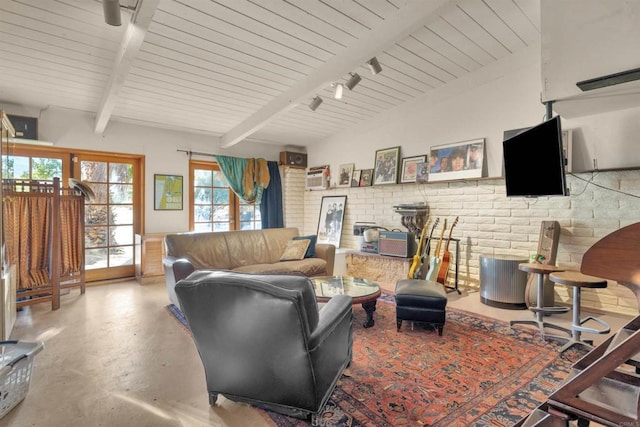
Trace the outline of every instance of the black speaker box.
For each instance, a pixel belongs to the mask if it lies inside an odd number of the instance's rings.
[[[16,133],[16,138],[21,138],[34,140],[38,140],[38,129],[37,118],[21,116],[7,114],[7,116],[13,125],[15,129]]]
[[[300,153],[285,151],[282,152],[280,152],[280,164],[292,167],[299,168],[307,168],[307,153]]]

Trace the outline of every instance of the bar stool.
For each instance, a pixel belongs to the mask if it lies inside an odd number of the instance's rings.
[[[610,332],[610,327],[607,323],[600,319],[590,316],[581,319],[581,288],[607,288],[607,281],[593,276],[589,276],[576,271],[565,271],[563,272],[553,272],[549,277],[552,282],[573,287],[573,310],[571,331],[572,335],[564,346],[559,350],[561,353],[576,344],[580,344],[590,349],[594,347],[589,343],[581,340],[581,333],[584,332],[596,334],[606,334]],[[594,321],[601,325],[603,329],[598,329],[582,326],[582,325],[590,320]]]
[[[551,338],[566,339],[566,337],[561,337],[553,335],[545,335],[544,328],[546,327],[562,331],[566,333],[570,334],[571,330],[549,322],[544,321],[544,314],[564,313],[569,311],[569,307],[544,307],[544,276],[551,273],[564,271],[564,269],[554,265],[537,263],[520,263],[518,269],[537,275],[537,299],[535,307],[529,307],[529,310],[535,313],[535,319],[514,320],[510,321],[510,326],[517,324],[529,324],[536,325],[539,329],[543,339],[547,336]]]

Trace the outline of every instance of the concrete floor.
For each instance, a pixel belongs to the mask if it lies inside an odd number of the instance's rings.
[[[54,312],[48,304],[33,305],[20,311],[11,338],[26,341],[44,341],[45,349],[35,357],[30,390],[25,400],[0,421],[0,426],[120,426],[153,427],[176,426],[268,426],[272,424],[250,407],[220,398],[216,407],[209,407],[202,365],[191,338],[164,308],[168,303],[164,282],[141,286],[135,280],[120,283],[88,287],[85,296],[75,289],[62,298],[61,308]],[[480,303],[478,292],[460,295],[449,293],[449,306],[500,319],[505,321],[532,317],[528,310],[503,310]],[[629,318],[607,315],[602,317],[616,330],[626,323]],[[553,322],[570,325],[570,314],[553,316]],[[600,342],[605,336],[586,336]]]

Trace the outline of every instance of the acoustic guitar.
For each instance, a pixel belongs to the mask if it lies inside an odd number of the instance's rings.
[[[418,246],[416,253],[413,258],[413,261],[408,273],[408,279],[415,279],[416,273],[419,268],[421,264],[423,247],[425,243],[425,239],[427,228],[426,223],[422,230]]]
[[[438,217],[435,221],[433,225],[428,239],[426,240],[424,250],[422,255],[421,264],[419,269],[416,274],[416,279],[424,280],[426,276],[429,269],[430,261],[431,246],[430,244],[432,240],[433,234],[439,222],[440,218]]]
[[[439,270],[441,262],[440,255],[440,251],[444,236],[447,226],[447,221],[445,218],[440,238],[437,245],[436,250],[434,257],[431,258],[430,262],[430,266],[428,271],[425,277],[425,280],[435,281],[438,275]]]
[[[456,217],[450,229],[449,236],[445,246],[444,253],[443,253],[441,265],[440,265],[436,281],[441,284],[445,284],[448,273],[451,255],[449,251],[449,246],[451,239],[453,229],[456,225],[458,223],[459,217]]]

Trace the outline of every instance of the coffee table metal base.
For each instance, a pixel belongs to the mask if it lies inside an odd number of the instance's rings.
[[[362,303],[362,306],[365,312],[367,317],[365,322],[363,325],[364,328],[369,328],[375,325],[375,321],[373,318],[373,314],[376,309],[376,303],[377,299],[372,301]]]

